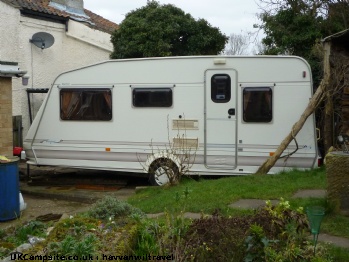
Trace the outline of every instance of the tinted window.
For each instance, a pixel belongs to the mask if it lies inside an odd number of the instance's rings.
[[[213,102],[220,103],[225,103],[230,101],[231,97],[231,80],[229,75],[223,74],[217,74],[212,76],[211,81],[211,98]]]
[[[103,121],[107,121],[112,119],[112,94],[110,89],[100,89],[96,90],[90,89],[62,89],[60,92],[60,116],[62,120],[82,120]]]
[[[170,88],[136,88],[134,89],[133,90],[133,106],[138,107],[171,107],[173,102],[172,93],[172,89]]]
[[[246,122],[270,122],[272,119],[272,89],[268,87],[247,87],[243,89],[243,120]]]

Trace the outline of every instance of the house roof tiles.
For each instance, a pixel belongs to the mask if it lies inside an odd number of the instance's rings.
[[[50,5],[50,0],[0,0],[1,1],[8,4],[20,9],[21,10],[42,13],[63,18],[71,19],[86,23],[86,25],[94,29],[105,32],[110,34],[118,28],[117,24],[98,15],[89,10],[85,9],[84,10],[85,13],[89,18],[83,15],[75,14],[58,9]]]

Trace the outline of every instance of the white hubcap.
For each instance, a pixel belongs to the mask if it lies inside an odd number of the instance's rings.
[[[155,182],[160,186],[162,186],[170,182],[169,177],[169,176],[173,176],[173,172],[170,168],[166,167],[159,167],[155,172]]]

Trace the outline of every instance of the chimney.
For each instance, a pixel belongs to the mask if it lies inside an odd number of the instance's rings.
[[[90,18],[85,14],[84,9],[84,4],[83,0],[50,0],[50,1],[49,5],[59,10],[64,11],[73,15],[81,16],[83,17]]]

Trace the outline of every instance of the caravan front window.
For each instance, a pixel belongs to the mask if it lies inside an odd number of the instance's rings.
[[[60,89],[60,116],[62,120],[79,120],[102,121],[107,121],[112,119],[112,94],[110,89]]]
[[[272,122],[272,89],[269,87],[247,87],[243,89],[243,120],[246,122]]]

